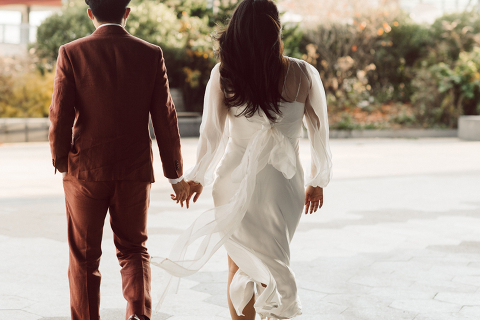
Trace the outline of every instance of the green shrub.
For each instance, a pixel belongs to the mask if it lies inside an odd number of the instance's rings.
[[[376,67],[376,72],[371,74],[370,82],[373,83],[374,95],[377,97],[381,97],[380,101],[392,100],[406,102],[410,101],[413,90],[411,83],[414,76],[413,68],[417,66],[421,60],[429,54],[428,48],[432,45],[432,40],[427,26],[414,23],[402,13],[393,21],[390,32],[382,34],[379,38],[375,49],[375,54],[374,58]],[[387,90],[390,90],[392,94],[384,95]]]
[[[348,130],[348,131],[361,129],[361,126],[356,122],[354,120],[351,114],[347,112],[341,113],[340,120],[334,123],[330,126],[331,129],[336,130]]]
[[[441,125],[451,127],[456,127],[459,116],[464,114],[469,115],[480,114],[480,47],[474,47],[472,52],[461,52],[457,61],[452,66],[443,62],[428,67],[425,63],[423,68],[417,71],[416,77],[413,82],[416,91],[412,98],[412,101],[416,107],[417,117],[426,126],[430,126]]]
[[[132,11],[127,23],[126,30],[135,36],[159,46],[163,49],[171,86],[184,88],[186,104],[190,111],[201,110],[202,99],[196,94],[189,91],[204,90],[211,69],[214,65],[212,42],[209,35],[212,29],[208,27],[208,17],[201,18],[194,16],[190,16],[184,10],[177,15],[173,7],[169,7],[165,4],[150,0],[144,1],[133,1],[131,5]],[[61,45],[71,41],[91,34],[95,29],[86,12],[87,6],[78,2],[69,2],[61,12],[46,19],[38,29],[37,34],[37,42],[34,46],[37,55],[41,60],[40,69],[52,69],[58,54],[58,49]],[[190,82],[189,70],[198,71],[199,67],[202,75],[199,82]],[[203,58],[207,52],[207,58]]]
[[[431,48],[429,63],[434,64],[440,62],[444,62],[449,63],[457,60],[461,52],[466,51],[471,51],[475,45],[479,43],[480,25],[480,16],[478,12],[474,11],[467,11],[458,13],[448,14],[437,19],[430,27],[430,34],[433,44]]]
[[[44,117],[48,116],[48,111],[51,101],[53,90],[54,73],[50,72],[43,73],[36,69],[29,59],[18,59],[6,58],[0,60],[0,117]]]
[[[59,47],[64,44],[88,35],[92,33],[95,29],[87,14],[87,7],[84,2],[70,1],[64,7],[60,13],[56,13],[47,18],[37,29],[37,41],[33,46],[37,56],[41,59],[40,68],[52,69],[58,55]]]
[[[304,59],[313,64],[320,70],[328,92],[336,97],[336,101],[346,107],[358,104],[361,101],[372,101],[372,97],[376,103],[382,103],[390,101],[399,101],[408,102],[413,92],[411,81],[414,76],[413,70],[429,53],[429,47],[433,45],[428,27],[414,23],[407,14],[401,11],[388,12],[380,10],[366,15],[357,15],[349,25],[344,23],[322,24],[307,32],[306,38],[308,43]],[[352,82],[362,83],[363,87],[354,94],[349,89]]]
[[[12,63],[6,59],[0,59],[0,117],[5,117],[7,113],[7,109],[10,107],[9,105],[13,95],[12,89],[13,89],[12,69],[13,63]]]
[[[325,23],[306,30],[295,24],[286,23],[283,34],[286,55],[304,59],[315,66],[320,72],[326,89],[330,112],[335,114],[335,127],[341,129],[366,128],[381,128],[387,120],[392,124],[408,126],[443,127],[455,127],[459,114],[480,114],[480,76],[478,72],[480,65],[480,15],[475,12],[449,14],[439,18],[431,26],[416,24],[402,11],[373,10],[369,13],[353,15],[349,22]],[[214,43],[211,36],[227,22],[239,0],[221,0],[215,10],[208,8],[206,0],[133,0],[131,4],[132,12],[126,28],[131,34],[162,47],[164,52],[171,86],[183,89],[186,111],[201,111],[203,107],[203,98],[210,71],[215,64]],[[38,67],[45,75],[33,73],[32,77],[0,73],[0,114],[13,114],[12,108],[18,108],[18,114],[29,114],[20,104],[28,106],[26,93],[22,96],[21,83],[31,83],[35,77],[37,83],[45,83],[46,89],[50,90],[48,71],[53,69],[60,45],[92,33],[94,28],[86,13],[86,5],[81,1],[69,1],[61,12],[46,19],[37,31],[37,43],[33,46],[39,59]],[[409,112],[400,112],[388,119],[362,121],[354,114],[360,110],[366,114],[373,112],[383,113],[381,106],[403,102]],[[37,93],[42,98],[28,107],[37,115],[43,107],[32,107],[42,105],[45,95]]]
[[[131,4],[132,11],[127,23],[126,29],[133,35],[152,43],[157,44],[163,49],[171,87],[183,88],[185,104],[187,111],[202,111],[204,92],[212,69],[216,62],[214,55],[214,43],[211,37],[217,26],[226,23],[237,4],[239,0],[221,1],[215,12],[207,7],[207,2],[203,0],[166,0],[161,2],[154,0],[134,0]],[[58,54],[58,50],[61,45],[92,33],[94,28],[86,13],[87,6],[83,2],[71,1],[65,6],[61,12],[46,19],[38,29],[37,34],[37,42],[34,46],[37,56],[41,59],[39,65],[40,69],[52,70]],[[285,26],[284,31],[285,53],[298,58],[301,57],[300,44],[303,40],[303,34],[296,24]]]
[[[385,41],[383,34],[391,32],[394,21],[394,17],[383,11],[379,11],[366,15],[359,15],[350,23],[341,23],[321,24],[306,32],[305,38],[308,43],[303,59],[317,67],[321,74],[327,92],[334,96],[337,104],[347,107],[356,105],[362,101],[371,101],[375,94],[375,89],[386,93],[385,86],[390,84],[388,77],[381,76],[379,72],[383,70],[378,64],[382,59],[378,57],[377,51],[383,47],[392,45],[390,41]],[[385,97],[386,101],[392,97]]]

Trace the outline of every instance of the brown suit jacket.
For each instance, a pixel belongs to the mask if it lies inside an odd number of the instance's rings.
[[[159,47],[132,36],[120,26],[102,26],[91,35],[62,46],[59,50],[50,115],[51,124],[49,137],[54,167],[62,172],[67,172],[80,180],[95,181],[130,180],[155,182],[152,164],[153,156],[148,126],[150,113],[159,149],[165,177],[172,179],[178,178],[183,175],[183,167],[176,111],[170,95],[166,69],[162,51]]]

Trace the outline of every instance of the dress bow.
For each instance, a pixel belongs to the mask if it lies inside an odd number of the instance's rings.
[[[275,124],[270,122],[268,118],[264,116],[265,120],[262,124],[262,129],[254,135],[248,146],[240,165],[232,172],[231,180],[239,182],[246,176],[249,164],[252,161],[258,161],[257,173],[263,169],[266,164],[270,164],[284,175],[285,178],[290,179],[296,174],[296,152],[291,142],[281,131],[276,128]],[[264,152],[270,147],[272,149],[268,152]]]
[[[274,145],[270,153],[268,163],[272,165],[276,169],[281,172],[282,172],[285,178],[290,179],[295,175],[296,171],[296,154],[291,141],[276,128],[272,126],[272,134],[274,141]]]

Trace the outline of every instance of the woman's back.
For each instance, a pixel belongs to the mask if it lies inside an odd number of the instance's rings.
[[[302,122],[305,110],[305,104],[311,84],[311,79],[308,73],[306,62],[292,58],[288,58],[288,66],[284,78],[279,80],[282,93],[282,97],[286,100],[279,103],[280,107],[281,115],[277,115],[277,121],[273,123],[260,111],[256,113],[251,117],[247,117],[241,114],[245,106],[230,108],[228,114],[228,118],[230,122],[230,127],[229,136],[245,146],[252,137],[266,126],[273,126],[293,142],[302,136]]]
[[[314,86],[315,70],[304,61],[288,58],[289,63],[284,79],[279,79],[283,100],[279,102],[280,113],[273,122],[260,110],[249,116],[241,113],[247,105],[227,108],[224,104],[218,110],[227,110],[226,121],[228,142],[217,170],[212,194],[216,208],[216,216],[225,209],[230,218],[237,215],[240,222],[234,225],[230,239],[224,244],[230,256],[240,268],[232,282],[230,293],[233,304],[238,312],[244,309],[246,301],[241,297],[252,297],[253,290],[249,283],[266,284],[270,294],[263,295],[265,301],[256,308],[257,313],[267,316],[281,315],[287,319],[300,314],[295,278],[288,266],[290,258],[289,244],[299,222],[304,204],[304,175],[298,152],[298,140],[302,135],[302,123],[304,119],[314,140],[319,142],[313,148],[319,155],[323,154],[328,157],[328,151],[316,131],[326,129],[320,119],[326,116],[325,101],[318,94],[320,88]],[[213,84],[219,85],[219,72],[213,70],[211,80]],[[268,271],[250,268],[251,264],[267,267]],[[316,167],[327,167],[328,163]],[[317,163],[323,162],[319,157]],[[213,86],[209,90],[215,90]]]

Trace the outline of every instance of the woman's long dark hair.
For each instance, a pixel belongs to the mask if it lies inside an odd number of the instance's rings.
[[[279,81],[285,71],[285,60],[283,56],[283,44],[281,40],[281,24],[277,7],[272,0],[243,0],[235,10],[225,30],[221,32],[217,39],[219,42],[218,55],[220,62],[221,87],[225,94],[225,104],[229,108],[247,105],[240,115],[252,117],[260,108],[271,121],[275,122],[276,116],[282,114],[278,104],[283,99],[279,87]]]

